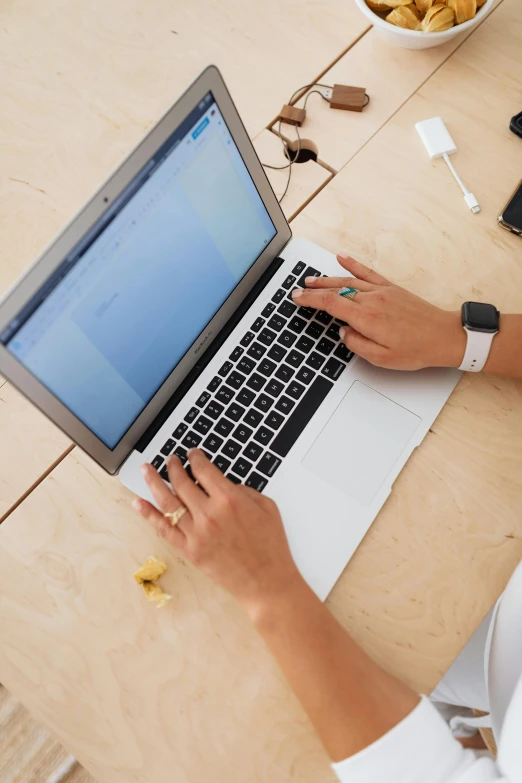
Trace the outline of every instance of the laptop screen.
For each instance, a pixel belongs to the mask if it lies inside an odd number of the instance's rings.
[[[110,448],[114,448],[275,235],[276,230],[210,91],[48,280],[27,305],[4,330],[0,338],[8,350]]]

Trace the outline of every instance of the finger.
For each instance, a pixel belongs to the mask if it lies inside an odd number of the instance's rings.
[[[178,548],[182,549],[186,540],[184,533],[177,527],[172,527],[162,513],[148,502],[140,498],[136,498],[133,502],[133,506],[156,530],[161,536]]]
[[[295,289],[292,295],[294,302],[300,306],[307,306],[315,309],[324,310],[333,316],[343,321],[348,322],[358,328],[361,321],[360,307],[356,300],[364,295],[356,295],[355,301],[339,296],[338,291],[333,291],[329,289],[309,290],[311,289]]]
[[[194,521],[199,513],[198,512],[203,510],[208,499],[204,492],[195,484],[184,469],[180,460],[177,456],[168,457],[167,464],[167,468],[170,481],[174,491],[182,503],[186,506]]]
[[[222,493],[228,490],[230,484],[219,469],[206,456],[200,449],[191,449],[188,453],[189,460],[193,475],[208,495],[211,496],[217,493]]]
[[[305,281],[307,288],[316,289],[339,289],[345,287],[354,287],[361,291],[372,291],[376,289],[376,285],[355,277],[307,277]]]
[[[173,493],[165,483],[156,470],[150,464],[146,463],[141,468],[142,473],[149,488],[159,508],[163,512],[169,512],[175,510],[178,504],[175,499]]]
[[[359,279],[378,285],[392,285],[390,281],[380,275],[374,270],[366,266],[344,253],[338,253],[337,258],[338,262],[354,276]]]
[[[385,356],[387,349],[383,346],[369,339],[349,326],[340,327],[339,333],[341,338],[348,349],[362,358],[373,364],[380,365],[385,360]]]

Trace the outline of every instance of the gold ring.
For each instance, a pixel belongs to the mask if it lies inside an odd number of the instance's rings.
[[[180,505],[174,512],[165,512],[164,515],[165,517],[169,518],[171,526],[177,526],[183,516],[188,510],[184,505]]]

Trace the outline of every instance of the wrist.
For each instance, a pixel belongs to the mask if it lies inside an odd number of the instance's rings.
[[[294,612],[295,608],[302,605],[308,594],[314,595],[297,569],[295,573],[289,574],[287,579],[281,584],[277,590],[264,591],[260,594],[250,598],[242,603],[243,608],[254,627],[259,631],[290,614]]]
[[[466,350],[467,336],[462,324],[462,319],[460,311],[449,311],[445,313],[443,330],[438,334],[438,346],[436,359],[433,363],[434,366],[458,368],[461,364]]]

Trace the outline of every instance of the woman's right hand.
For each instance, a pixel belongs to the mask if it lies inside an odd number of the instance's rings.
[[[340,330],[341,336],[348,349],[375,365],[390,369],[415,370],[431,366],[457,367],[461,364],[466,344],[466,336],[462,326],[460,313],[442,310],[400,287],[395,285],[374,271],[344,254],[339,253],[336,258],[341,265],[352,277],[311,277],[306,279],[306,288],[294,290],[293,298],[296,304],[326,311],[332,316],[349,324]],[[353,287],[359,290],[353,301],[339,295],[338,290],[343,287]]]

